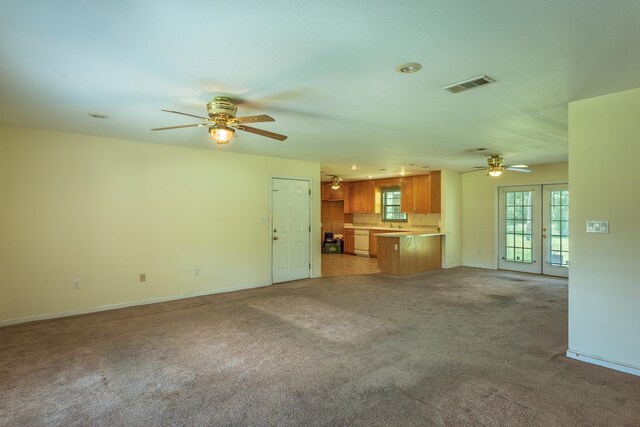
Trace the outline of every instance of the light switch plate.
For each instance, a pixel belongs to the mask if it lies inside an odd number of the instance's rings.
[[[587,233],[602,233],[606,234],[609,233],[609,222],[604,220],[588,220],[586,225],[586,229]]]

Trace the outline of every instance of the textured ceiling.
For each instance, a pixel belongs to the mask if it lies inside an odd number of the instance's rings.
[[[214,94],[227,93],[246,100],[238,115],[269,114],[277,121],[255,126],[290,136],[284,143],[243,132],[222,150],[321,162],[323,171],[352,179],[395,175],[402,169],[415,174],[430,168],[464,170],[483,165],[486,154],[501,153],[509,164],[540,164],[567,161],[567,102],[640,86],[640,2],[619,0],[511,1],[502,0],[432,1],[181,1],[0,1],[0,124],[186,146],[216,148],[203,127],[151,133],[150,128],[192,123],[190,118],[159,111],[167,108],[205,116],[205,104]],[[497,83],[454,95],[441,89],[447,85],[483,74],[493,77]],[[394,69],[404,62],[421,62],[423,70],[405,76]],[[91,118],[89,112],[109,115],[107,121]]]

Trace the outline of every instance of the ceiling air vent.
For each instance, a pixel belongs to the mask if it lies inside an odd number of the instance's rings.
[[[495,82],[495,80],[488,76],[484,75],[477,77],[460,82],[444,87],[443,89],[455,94],[455,93],[459,93],[476,87]]]

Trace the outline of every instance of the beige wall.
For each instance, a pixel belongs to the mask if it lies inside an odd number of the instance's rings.
[[[58,313],[76,313],[113,305],[135,303],[269,284],[271,279],[270,224],[260,220],[270,218],[270,176],[310,177],[313,191],[312,221],[314,238],[320,235],[319,164],[292,160],[235,154],[224,151],[205,150],[24,129],[0,127],[0,193],[2,200],[0,235],[0,323]],[[312,241],[313,277],[320,276],[320,246]],[[141,285],[138,280],[140,273],[147,273],[147,282]],[[73,279],[81,280],[81,289],[73,290]],[[200,277],[194,277],[195,268],[200,268]]]
[[[569,348],[568,355],[597,363],[640,374],[640,224],[640,175],[638,163],[640,156],[640,89],[628,91],[571,103],[569,107],[570,208],[571,264],[569,284]],[[586,234],[586,220],[609,220],[610,234]]]
[[[505,186],[562,183],[568,183],[568,167],[567,163],[531,166],[532,173],[506,172],[499,178],[488,177],[485,171],[462,174],[462,227],[464,231],[462,239],[463,253],[463,265],[483,268],[496,269],[498,264],[497,228],[498,224],[498,187]]]

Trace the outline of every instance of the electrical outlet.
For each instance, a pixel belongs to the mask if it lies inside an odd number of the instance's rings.
[[[73,285],[73,289],[80,289],[80,281],[76,279],[75,280],[74,279],[72,283]]]
[[[146,282],[146,273],[141,273],[139,276],[139,280],[142,284],[142,282]]]

